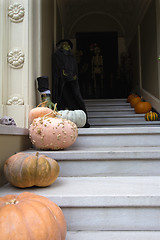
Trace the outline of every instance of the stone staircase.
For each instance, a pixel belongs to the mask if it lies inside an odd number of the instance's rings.
[[[62,209],[66,218],[68,231],[66,240],[92,240],[96,239],[107,240],[160,240],[160,127],[159,122],[146,122],[143,115],[136,115],[124,98],[114,100],[87,100],[86,103],[91,128],[85,129],[86,128],[79,129],[79,135],[75,143],[70,148],[60,151],[40,151],[40,152],[57,160],[60,166],[60,175],[54,184],[46,188],[38,188],[24,189],[27,191],[31,191],[49,198],[58,204]],[[0,196],[9,193],[17,194],[25,190],[15,188],[6,183],[1,189]],[[26,152],[36,152],[33,148]]]

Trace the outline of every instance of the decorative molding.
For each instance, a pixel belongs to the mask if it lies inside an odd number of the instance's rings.
[[[23,99],[16,97],[14,97],[12,98],[7,101],[7,105],[24,105],[24,103]]]
[[[9,65],[13,68],[19,68],[23,67],[25,56],[24,58],[24,53],[21,52],[23,51],[16,49],[13,50],[8,53],[8,57],[7,57]]]
[[[15,4],[10,5],[8,9],[8,16],[9,16],[11,21],[17,23],[22,22],[24,18],[25,13],[25,9],[24,8],[21,4],[17,3],[13,3]]]

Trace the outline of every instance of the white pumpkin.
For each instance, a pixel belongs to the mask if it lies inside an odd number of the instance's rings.
[[[64,119],[70,120],[70,121],[74,122],[77,126],[79,128],[83,127],[86,123],[86,113],[82,110],[61,110],[57,112],[61,114],[61,116],[60,117]]]

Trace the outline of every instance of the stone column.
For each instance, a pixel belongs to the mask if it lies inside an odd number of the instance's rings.
[[[36,105],[36,95],[35,80],[37,75],[41,75],[41,53],[40,49],[41,43],[41,20],[40,22],[41,13],[40,9],[41,5],[41,0],[18,0],[14,1],[6,0],[0,0],[0,27],[1,31],[0,38],[0,49],[2,53],[0,57],[0,117],[4,116],[8,116],[13,117],[18,127],[28,127],[28,113],[31,108]]]

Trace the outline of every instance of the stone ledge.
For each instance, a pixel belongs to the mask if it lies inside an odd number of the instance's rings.
[[[24,128],[21,128],[13,126],[7,126],[0,124],[0,135],[28,135],[29,133],[28,129]]]

